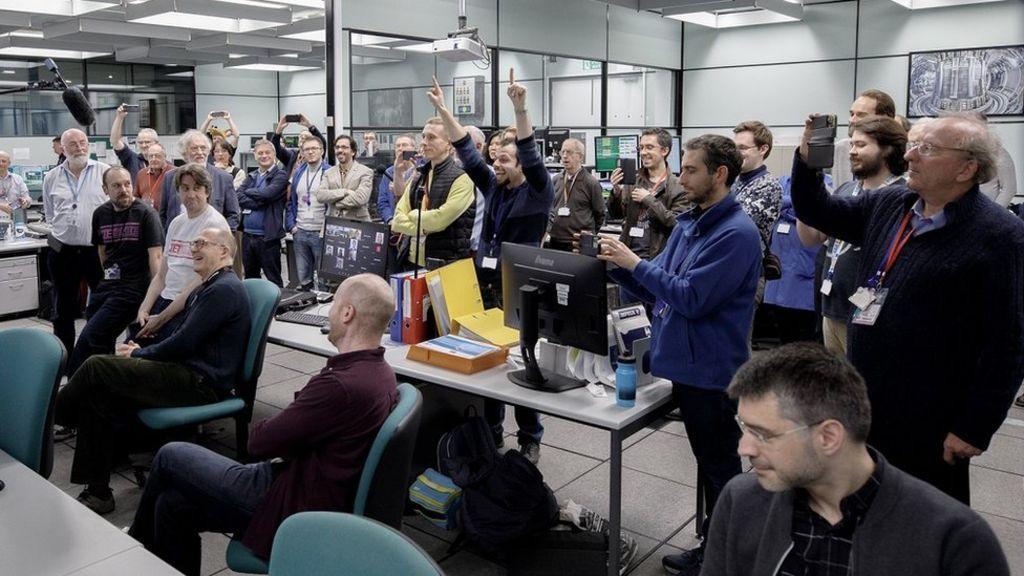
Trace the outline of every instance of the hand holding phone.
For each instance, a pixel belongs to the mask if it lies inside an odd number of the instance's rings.
[[[401,153],[401,158],[406,161],[412,161],[416,156],[417,152],[414,150],[406,150]]]
[[[834,114],[814,115],[806,125],[804,139],[807,145],[806,160],[808,167],[817,169],[832,168],[834,161],[834,147],[837,125],[837,116]]]
[[[580,254],[595,257],[597,256],[600,250],[600,241],[599,237],[588,231],[580,232],[579,239],[579,250]]]
[[[621,170],[621,179],[620,184],[633,186],[636,185],[637,171],[636,162],[636,158],[620,158],[618,162],[619,169]]]
[[[224,111],[212,111],[209,115],[213,118],[222,118],[226,117],[227,113]]]
[[[285,117],[285,121],[289,123],[296,123],[301,122],[302,117],[301,114],[286,114]]]

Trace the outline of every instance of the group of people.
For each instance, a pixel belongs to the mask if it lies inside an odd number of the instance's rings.
[[[653,322],[651,372],[673,382],[673,393],[705,486],[707,537],[698,548],[662,558],[672,574],[821,573],[827,567],[877,566],[864,573],[1007,573],[1005,559],[988,526],[969,509],[969,460],[986,450],[1024,375],[1024,223],[982,193],[999,174],[999,148],[982,119],[957,115],[916,123],[908,134],[883,91],[866,91],[851,105],[850,137],[839,142],[834,173],[851,172],[831,193],[826,173],[807,164],[810,117],[789,178],[777,179],[764,166],[773,144],[770,128],[755,120],[737,124],[732,138],[708,134],[684,142],[678,178],[668,168],[672,137],[660,127],[642,131],[636,182],[628,186],[616,169],[607,201],[595,176],[584,167],[585,145],[571,138],[561,146],[562,173],[550,176],[534,139],[525,90],[510,71],[508,89],[516,124],[490,135],[458,122],[436,81],[426,96],[437,112],[420,131],[395,139],[395,159],[379,182],[375,211],[400,241],[403,266],[411,269],[473,258],[486,307],[502,306],[501,247],[505,241],[572,251],[581,232],[598,233],[606,219],[622,219],[621,235],[600,234],[598,255],[626,297],[647,303]],[[78,433],[70,480],[86,486],[78,499],[101,514],[115,509],[109,481],[123,431],[139,408],[201,404],[225,398],[237,382],[250,324],[248,300],[235,268],[239,252],[245,277],[264,276],[281,286],[281,238],[292,233],[301,283],[312,283],[326,215],[368,220],[374,172],[360,163],[357,140],[345,134],[334,139],[335,166],[324,159],[325,138],[304,116],[297,150],[282,145],[283,116],[272,139],[253,144],[257,168],[244,176],[232,170],[237,133],[188,130],[177,142],[186,165],[172,168],[155,131],[140,131],[134,152],[122,140],[123,107],[116,116],[110,137],[121,167],[90,160],[86,135],[74,128],[60,136],[64,160],[44,177],[44,212],[52,227],[48,265],[54,284],[54,331],[71,353],[56,412],[57,423]],[[395,307],[391,291],[383,279],[360,274],[341,283],[331,309],[329,339],[339,350],[282,413],[254,426],[248,449],[261,463],[241,464],[188,443],[167,444],[157,455],[130,533],[185,574],[199,573],[199,531],[244,531],[246,546],[266,558],[276,525],[295,510],[350,508],[360,467],[377,430],[397,400],[394,377],[378,343]],[[802,301],[820,299],[825,346],[789,344],[750,360],[753,313],[786,280],[796,253],[804,264],[824,252],[820,284],[790,281],[788,290],[811,290]],[[537,463],[544,430],[536,411],[516,407],[518,450]],[[23,198],[0,152],[0,209]],[[503,444],[504,403],[488,401],[484,412],[499,447]],[[91,287],[85,329],[74,338],[82,279]],[[896,532],[910,525],[918,536],[912,552]],[[749,458],[756,474],[742,475],[741,457]],[[782,254],[782,279],[769,270]]]

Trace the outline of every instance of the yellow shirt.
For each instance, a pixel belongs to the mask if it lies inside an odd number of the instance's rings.
[[[410,186],[412,182],[407,183],[404,193],[398,203],[391,225],[391,231],[411,236],[414,242],[417,231],[417,220],[419,220],[420,240],[419,249],[412,247],[409,252],[409,261],[421,266],[425,266],[425,257],[423,247],[427,235],[444,230],[457,220],[475,201],[475,188],[468,174],[461,174],[451,185],[446,201],[437,208],[424,210],[412,209],[410,205]]]

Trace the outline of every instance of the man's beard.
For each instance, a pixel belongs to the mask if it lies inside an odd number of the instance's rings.
[[[854,177],[861,180],[877,175],[883,169],[883,160],[881,156],[877,156],[873,158],[861,158],[861,166],[858,168],[854,168],[851,160],[851,172]]]
[[[81,154],[77,155],[68,156],[66,159],[69,168],[74,170],[78,170],[83,168],[87,165],[89,158],[88,154]]]

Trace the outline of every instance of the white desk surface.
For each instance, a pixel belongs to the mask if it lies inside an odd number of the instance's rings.
[[[0,242],[0,255],[14,252],[25,251],[34,251],[47,246],[47,241],[44,239],[30,238],[26,237],[19,239],[8,239]]]
[[[7,486],[0,492],[0,574],[21,575],[60,576],[72,574],[142,574],[169,575],[178,573],[141,547],[139,543],[4,452],[0,450],[0,477]],[[102,562],[102,569],[80,572]],[[142,571],[132,569],[133,566],[145,567]]]
[[[613,391],[605,398],[594,397],[584,388],[558,393],[547,393],[524,388],[509,381],[506,375],[508,367],[497,367],[474,374],[467,375],[407,359],[408,346],[395,344],[385,335],[381,343],[386,346],[385,358],[399,376],[411,377],[466,392],[504,401],[516,405],[535,409],[544,413],[608,430],[621,430],[638,419],[663,406],[671,400],[671,383],[662,379],[642,387],[637,392],[636,405],[631,408],[621,408],[616,404]],[[336,350],[318,328],[274,320],[270,328],[268,340],[277,344],[325,356],[336,354]]]

